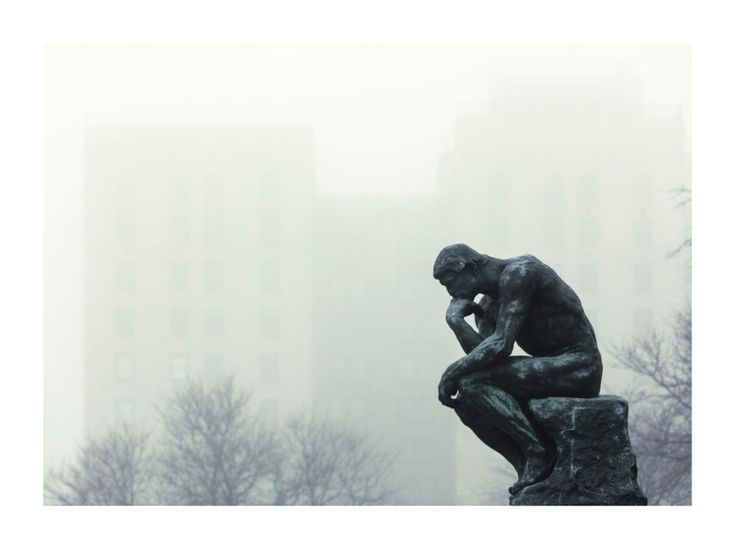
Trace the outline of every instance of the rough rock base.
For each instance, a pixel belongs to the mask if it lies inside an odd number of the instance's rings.
[[[547,478],[534,485],[529,486],[510,498],[510,505],[647,505],[647,500],[637,483],[636,459],[631,449],[627,426],[628,405],[624,399],[614,396],[602,396],[588,399],[568,398],[549,398],[530,401],[529,406],[532,415],[538,426],[555,444],[557,456],[555,467]]]

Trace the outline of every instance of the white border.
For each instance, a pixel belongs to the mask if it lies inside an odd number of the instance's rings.
[[[721,341],[729,342],[727,311],[732,311],[729,255],[725,237],[732,234],[732,137],[726,132],[733,127],[732,20],[724,10],[725,3],[660,1],[452,2],[345,1],[273,2],[203,2],[137,0],[126,2],[79,1],[15,3],[2,17],[4,83],[2,100],[4,185],[3,240],[6,261],[3,280],[3,333],[11,348],[4,365],[2,471],[3,539],[8,546],[119,547],[261,545],[270,546],[408,546],[470,544],[505,546],[522,540],[521,546],[611,546],[621,544],[691,546],[703,536],[714,539],[725,532],[731,481],[727,478],[733,440],[722,419],[733,416],[725,409],[732,394],[732,366]],[[694,174],[695,502],[693,508],[605,509],[411,508],[370,509],[156,508],[152,509],[48,508],[41,507],[42,235],[42,44],[60,41],[108,42],[155,41],[191,42],[412,41],[529,41],[685,42],[694,44]]]

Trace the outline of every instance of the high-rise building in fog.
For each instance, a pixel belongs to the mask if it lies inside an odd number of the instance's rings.
[[[86,149],[85,420],[88,431],[117,420],[147,422],[175,385],[191,376],[215,377],[232,371],[252,392],[255,405],[264,417],[276,420],[311,410],[344,420],[399,453],[394,477],[407,503],[451,503],[454,496],[454,423],[435,402],[436,381],[452,352],[441,358],[430,347],[443,327],[440,309],[429,304],[439,296],[430,274],[436,246],[422,237],[425,224],[438,222],[435,200],[410,197],[404,199],[316,196],[311,141],[305,131],[285,129],[153,128],[111,128],[89,130]]]
[[[140,128],[110,127],[89,130],[86,137],[85,254],[85,420],[87,431],[117,420],[148,421],[176,384],[190,376],[212,377],[231,372],[246,387],[252,389],[255,408],[268,420],[310,407],[311,401],[312,340],[311,335],[312,211],[316,187],[310,131],[296,128]]]

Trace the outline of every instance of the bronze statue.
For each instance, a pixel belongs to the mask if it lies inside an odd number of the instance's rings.
[[[602,363],[593,328],[576,293],[548,266],[532,255],[500,259],[481,254],[463,243],[444,247],[434,263],[433,276],[445,287],[452,298],[446,312],[446,320],[466,354],[446,368],[438,387],[440,403],[455,410],[460,419],[487,445],[503,455],[516,469],[519,479],[509,490],[513,494],[543,479],[553,467],[553,451],[529,418],[528,400],[549,397],[567,397],[588,398],[599,396]],[[515,343],[530,356],[510,356]],[[477,331],[464,318],[474,313]],[[474,300],[478,295],[482,296],[478,304]]]

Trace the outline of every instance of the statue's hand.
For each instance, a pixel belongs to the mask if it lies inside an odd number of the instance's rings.
[[[453,408],[456,406],[455,400],[451,397],[458,392],[458,387],[456,379],[447,375],[445,372],[440,381],[438,388],[438,398],[441,404],[448,407]]]
[[[479,310],[479,307],[473,300],[465,298],[453,298],[448,307],[445,316],[447,320],[459,318],[463,318]]]

